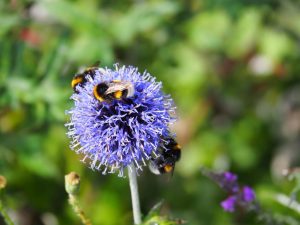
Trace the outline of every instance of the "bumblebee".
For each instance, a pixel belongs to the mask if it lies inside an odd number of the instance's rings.
[[[104,82],[99,84],[94,87],[93,93],[95,98],[101,102],[110,102],[113,100],[120,100],[125,98],[129,98],[134,96],[134,87],[132,83],[131,82],[116,80],[114,80],[110,82]]]
[[[161,154],[158,158],[150,160],[149,167],[150,171],[155,174],[158,175],[172,172],[172,174],[173,174],[175,167],[175,163],[180,160],[181,154],[181,146],[172,138],[168,138],[166,143],[161,149]]]
[[[89,75],[93,78],[95,75],[95,71],[98,70],[98,67],[100,63],[98,60],[97,62],[92,65],[92,66],[85,69],[82,73],[76,74],[73,78],[71,84],[72,89],[73,87],[74,92],[78,93],[77,92],[76,87],[79,85],[84,85],[87,81],[87,75]]]

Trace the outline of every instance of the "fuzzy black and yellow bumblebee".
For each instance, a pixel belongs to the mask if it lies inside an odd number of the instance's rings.
[[[95,98],[101,102],[110,102],[113,100],[119,100],[132,97],[134,96],[134,87],[132,83],[127,81],[114,80],[110,82],[103,82],[95,86],[93,92]]]
[[[180,160],[181,154],[181,146],[172,138],[168,138],[166,143],[161,149],[161,154],[158,158],[150,160],[149,167],[150,171],[155,174],[158,175],[166,173],[173,173],[175,168],[175,163]]]
[[[74,92],[77,93],[76,87],[79,85],[84,85],[87,81],[87,76],[89,75],[93,78],[95,74],[95,71],[98,70],[98,67],[100,63],[98,60],[96,63],[95,63],[91,66],[85,69],[82,73],[76,74],[73,78],[71,82],[71,87],[72,87]]]

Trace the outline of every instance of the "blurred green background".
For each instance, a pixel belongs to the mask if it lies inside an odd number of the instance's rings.
[[[281,193],[289,194],[294,185],[281,175],[282,169],[298,165],[300,161],[300,62],[300,0],[294,0],[138,0],[134,1],[84,0],[39,0],[35,1],[5,0],[0,2],[0,173],[9,179],[5,197],[6,204],[17,223],[23,225],[33,225],[81,224],[67,203],[67,195],[64,189],[64,175],[73,170],[81,174],[82,184],[80,199],[87,214],[96,225],[124,225],[132,223],[130,195],[127,179],[121,179],[114,175],[103,176],[86,168],[80,161],[81,157],[70,150],[64,124],[68,119],[64,112],[72,106],[70,82],[75,73],[99,60],[102,66],[111,66],[116,62],[138,66],[141,72],[146,70],[163,82],[165,92],[171,94],[177,105],[179,120],[173,128],[183,148],[182,159],[177,165],[173,177],[152,175],[147,168],[139,178],[142,211],[145,215],[156,202],[165,199],[163,213],[186,220],[188,224],[203,225],[262,224],[250,216],[243,217],[224,212],[218,203],[227,197],[215,184],[201,175],[200,168],[204,166],[218,170],[230,170],[238,174],[241,183],[252,185],[265,209],[276,212],[276,216],[287,224],[299,224],[300,215],[296,211],[283,206],[276,201],[276,194]]]

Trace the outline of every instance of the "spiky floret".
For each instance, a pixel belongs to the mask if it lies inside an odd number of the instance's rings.
[[[87,161],[92,169],[101,170],[103,174],[110,173],[119,172],[119,176],[123,176],[123,169],[126,167],[133,169],[141,170],[146,163],[145,161],[154,156],[159,154],[158,149],[166,137],[170,136],[169,125],[175,121],[175,108],[172,100],[169,95],[164,95],[161,90],[162,86],[161,82],[156,82],[155,78],[146,72],[140,74],[137,68],[130,66],[121,66],[115,65],[114,69],[104,68],[99,68],[94,71],[94,76],[87,76],[87,82],[83,85],[78,85],[75,92],[71,97],[74,102],[74,107],[65,112],[70,115],[70,120],[66,125],[68,128],[68,135],[71,139],[70,147],[78,153],[84,155],[82,161]],[[115,80],[130,82],[134,85],[134,96],[119,100],[115,100],[108,102],[101,102],[95,98],[93,91],[94,87],[99,84],[105,82],[111,82]]]

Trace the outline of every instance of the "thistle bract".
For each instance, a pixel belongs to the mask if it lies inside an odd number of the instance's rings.
[[[78,153],[84,155],[82,161],[89,163],[91,169],[101,170],[103,174],[108,172],[113,173],[118,170],[119,176],[123,176],[123,169],[128,166],[132,169],[142,170],[142,166],[147,165],[145,161],[159,154],[158,150],[168,136],[173,136],[169,130],[169,124],[175,121],[175,110],[172,99],[168,95],[164,95],[161,90],[162,86],[161,82],[156,82],[154,77],[146,72],[140,74],[137,69],[131,66],[121,66],[115,65],[114,69],[104,68],[96,68],[92,75],[86,74],[86,83],[76,86],[76,91],[71,97],[74,102],[74,107],[67,112],[70,116],[70,120],[66,125],[68,128],[68,135],[71,139],[71,143],[70,147]],[[93,91],[96,86],[104,82],[109,83],[117,80],[123,82],[129,82],[133,85],[134,91],[134,95],[123,99],[117,99],[107,102],[101,102],[95,98]]]

